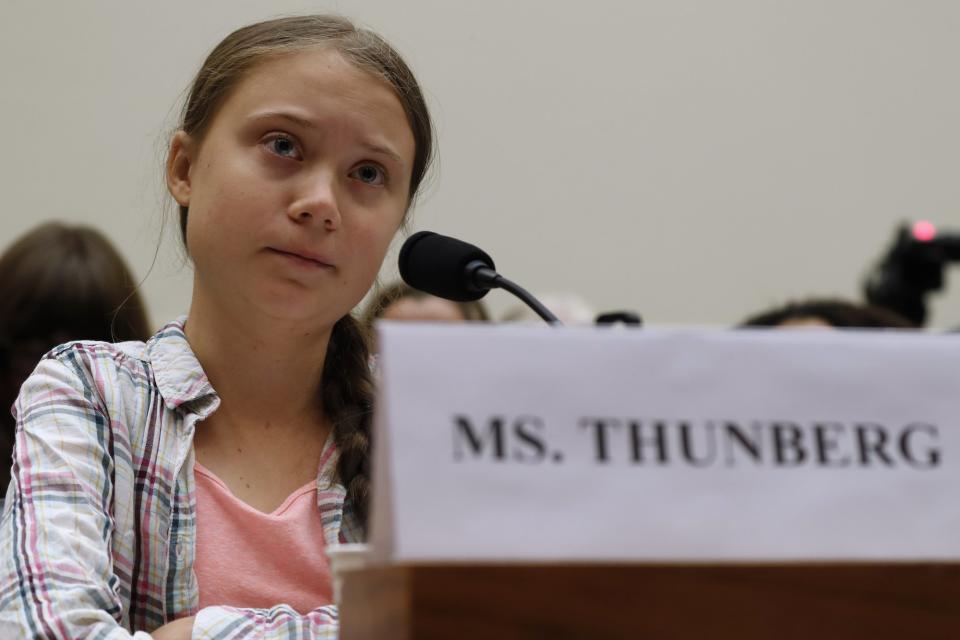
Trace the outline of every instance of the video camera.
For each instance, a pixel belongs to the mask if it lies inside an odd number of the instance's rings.
[[[939,232],[929,221],[919,221],[910,225],[905,223],[897,230],[893,244],[869,275],[863,286],[868,303],[895,311],[919,326],[923,326],[927,316],[926,298],[931,292],[942,290],[944,283],[944,268],[949,262],[960,261],[960,234]]]

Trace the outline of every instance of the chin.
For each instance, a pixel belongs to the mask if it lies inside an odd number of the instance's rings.
[[[251,306],[270,319],[287,323],[305,323],[315,326],[331,325],[346,313],[338,313],[338,309],[333,309],[328,305],[318,304],[319,297],[316,293],[310,294],[302,290],[298,292],[286,291],[282,292],[274,291],[265,292],[251,300]]]

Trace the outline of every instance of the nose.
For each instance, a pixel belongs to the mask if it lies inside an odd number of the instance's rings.
[[[288,209],[288,217],[298,224],[320,224],[326,229],[331,231],[336,229],[340,226],[341,220],[337,199],[335,179],[333,175],[325,172],[321,175],[314,174],[304,180],[302,184],[298,187],[299,193]]]

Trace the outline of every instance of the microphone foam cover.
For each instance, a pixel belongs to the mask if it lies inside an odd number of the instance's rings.
[[[482,298],[489,290],[472,287],[465,269],[469,263],[479,260],[491,269],[495,270],[494,262],[488,254],[477,247],[454,238],[427,231],[421,231],[409,237],[405,242],[399,254],[399,269],[402,279],[411,287],[439,297],[454,301],[472,301]]]

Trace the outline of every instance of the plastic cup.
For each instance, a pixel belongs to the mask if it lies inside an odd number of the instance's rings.
[[[343,579],[344,574],[367,567],[369,551],[367,544],[357,543],[347,543],[349,544],[327,545],[326,550],[333,579],[333,592],[335,604],[340,605]]]

